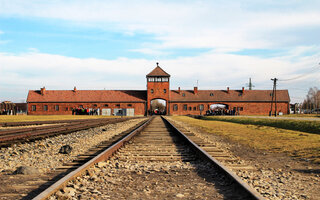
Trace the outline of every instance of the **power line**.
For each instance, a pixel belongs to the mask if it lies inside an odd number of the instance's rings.
[[[290,81],[295,80],[301,78],[305,76],[307,76],[311,74],[320,69],[320,66],[316,66],[311,70],[311,72],[306,73],[292,78],[286,79],[279,79],[279,81]],[[320,63],[318,64],[320,65]]]

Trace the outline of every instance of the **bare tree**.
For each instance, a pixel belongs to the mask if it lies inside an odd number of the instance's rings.
[[[151,110],[155,111],[153,110],[157,109],[161,112],[165,112],[165,110],[166,106],[160,101],[156,99],[157,100],[153,100],[151,103]]]
[[[317,87],[312,87],[314,88],[309,88],[309,90],[305,100],[304,101],[302,105],[302,108],[308,110],[308,111],[317,110],[318,113],[318,110],[320,102],[320,92]]]

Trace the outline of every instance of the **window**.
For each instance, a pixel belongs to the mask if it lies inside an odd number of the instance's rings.
[[[32,105],[32,111],[36,111],[36,105]]]
[[[210,96],[214,96],[214,94],[212,93],[210,93]]]
[[[126,106],[131,107],[132,107],[132,104],[129,104]]]
[[[199,106],[199,110],[202,111],[204,110],[204,105],[202,104],[200,105]]]
[[[108,107],[108,104],[103,105],[106,107]]]
[[[97,107],[97,104],[94,104],[93,107]]]
[[[242,93],[239,93],[238,96],[242,96]]]
[[[59,105],[55,105],[55,111],[59,111]]]
[[[189,110],[192,110],[192,107],[189,107]]]
[[[162,82],[168,82],[168,78],[167,77],[163,77],[162,80]]]
[[[43,107],[44,111],[48,111],[48,105],[44,105],[44,109]]]
[[[185,93],[182,93],[182,96],[185,97]]]
[[[164,89],[164,93],[166,93],[166,89]]]
[[[154,93],[154,91],[155,90],[151,89],[151,93]]]
[[[196,107],[197,106],[193,107],[193,110],[197,110]]]
[[[117,107],[120,107],[120,104],[116,104]]]
[[[187,104],[184,104],[183,106],[183,110],[187,110]]]
[[[83,105],[80,105],[79,108],[83,108]]]
[[[162,81],[161,77],[158,77],[157,80],[157,82],[161,82]]]
[[[68,111],[69,109],[67,106],[65,110]]]
[[[154,82],[154,78],[152,77],[153,78],[148,78],[148,82]]]
[[[173,105],[173,110],[176,111],[178,110],[178,105],[176,104]]]
[[[240,107],[240,111],[243,111],[243,107]]]

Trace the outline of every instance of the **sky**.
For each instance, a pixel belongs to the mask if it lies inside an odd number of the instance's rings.
[[[165,0],[161,1],[145,0],[116,1],[100,0],[47,0],[0,0],[0,101],[9,100],[16,102],[25,102],[29,90],[37,90],[44,86],[49,90],[71,90],[75,86],[80,90],[94,89],[99,90],[146,90],[146,75],[156,67],[156,61],[171,76],[170,83],[171,89],[193,89],[194,85],[201,89],[212,89],[216,90],[248,88],[249,77],[257,90],[272,89],[273,85],[271,78],[278,78],[277,89],[288,89],[292,104],[303,101],[310,87],[320,87],[319,77],[320,73],[320,0],[236,0]]]

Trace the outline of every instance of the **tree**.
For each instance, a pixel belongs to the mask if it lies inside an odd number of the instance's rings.
[[[156,108],[157,109],[161,112],[165,112],[166,108],[166,107],[160,100],[156,99],[157,100],[153,100],[151,103],[151,109],[153,112]]]
[[[318,110],[320,103],[320,92],[317,87],[312,87],[314,88],[309,88],[309,90],[305,100],[304,101],[302,105],[302,108],[307,110],[309,111],[316,110],[314,109]]]

